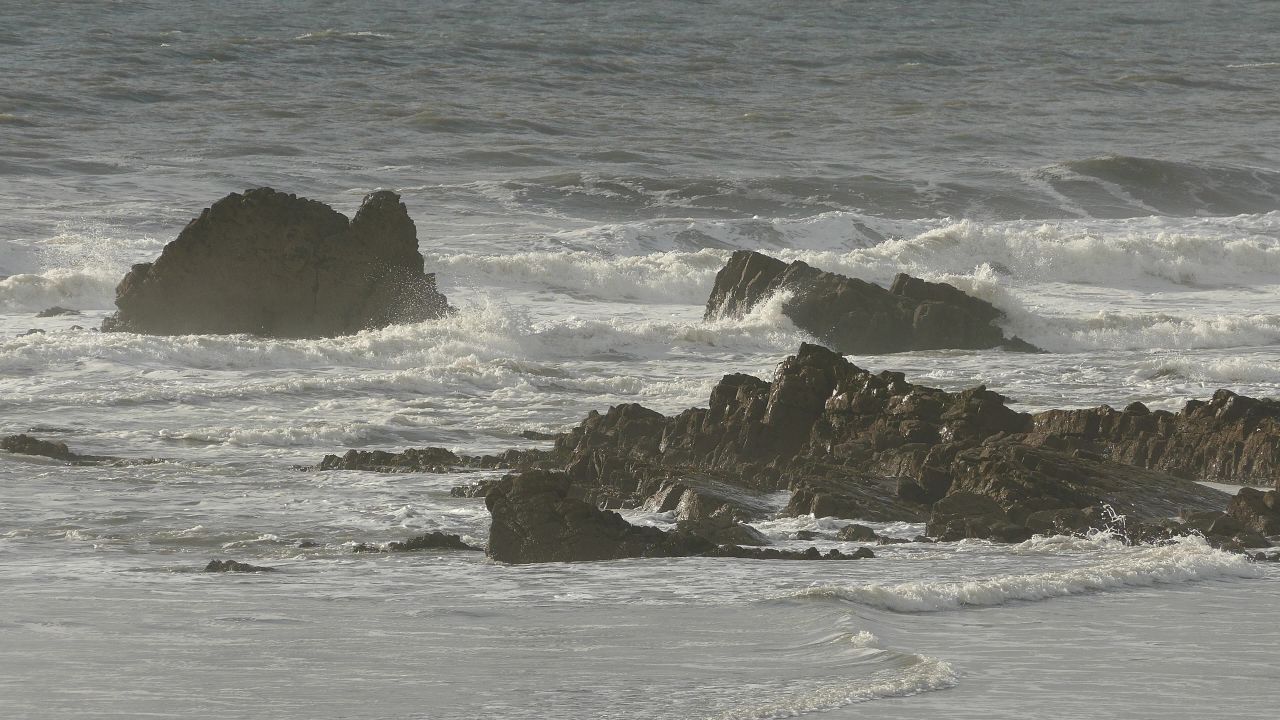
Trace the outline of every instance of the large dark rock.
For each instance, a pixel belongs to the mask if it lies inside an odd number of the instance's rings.
[[[502,562],[521,563],[606,560],[636,557],[661,557],[689,555],[707,551],[716,546],[711,541],[695,536],[666,533],[656,528],[633,526],[615,512],[603,510],[570,495],[572,481],[564,472],[532,471],[506,477],[486,495],[485,502],[493,518],[486,552],[489,557]]]
[[[927,535],[947,541],[975,538],[994,539],[1009,542],[1017,542],[1028,539],[1031,534],[1025,527],[1013,522],[1004,508],[992,498],[968,492],[957,492],[943,498],[935,503],[926,529]]]
[[[396,323],[414,322],[438,317],[449,311],[445,298],[436,290],[434,276],[424,272],[424,261],[417,244],[416,229],[398,195],[385,190],[368,195],[352,221],[322,203],[262,187],[222,198],[185,227],[154,262],[134,265],[117,288],[117,313],[104,321],[103,329],[167,335],[245,333],[277,337],[337,336]]]
[[[929,282],[900,273],[888,289],[864,281],[818,270],[798,260],[790,264],[752,251],[736,251],[717,276],[706,309],[706,319],[745,314],[762,301],[783,290],[792,293],[781,309],[796,325],[842,353],[873,354],[935,349],[982,349],[1000,347],[1021,351],[1036,351],[1034,347],[1016,338],[1006,339],[994,323],[1004,315],[988,302],[969,296],[949,284]]]

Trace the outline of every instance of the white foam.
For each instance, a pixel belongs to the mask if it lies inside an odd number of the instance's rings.
[[[56,305],[76,309],[105,309],[112,306],[115,288],[121,277],[110,277],[95,273],[90,274],[74,271],[55,270],[43,274],[25,273],[10,276],[0,281],[0,310],[11,312],[36,312]]]
[[[427,263],[446,283],[453,285],[472,285],[561,291],[574,297],[606,299],[620,301],[637,300],[657,304],[675,303],[697,305],[705,303],[716,273],[723,267],[728,254],[719,251],[703,250],[696,252],[662,252],[638,256],[609,257],[596,252],[562,250],[549,252],[526,252],[478,255],[465,253],[428,256]]]
[[[810,588],[796,594],[801,597],[831,597],[898,612],[936,612],[971,606],[1001,605],[1013,601],[1034,601],[1084,593],[1161,584],[1181,583],[1211,579],[1256,577],[1260,572],[1245,556],[1213,549],[1201,537],[1187,537],[1166,545],[1135,548],[1120,548],[1111,540],[1112,549],[1097,560],[1081,567],[1030,574],[1004,575],[958,582],[922,580],[889,585],[825,586]]]
[[[786,700],[771,701],[761,705],[736,708],[716,716],[721,720],[760,720],[795,717],[809,713],[828,711],[849,705],[883,699],[903,697],[954,687],[957,683],[956,672],[950,664],[937,658],[919,655],[910,655],[899,658],[894,668],[876,672],[865,678],[807,687]]]

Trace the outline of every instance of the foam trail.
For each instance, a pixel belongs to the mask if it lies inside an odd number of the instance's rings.
[[[890,585],[828,586],[810,588],[798,593],[797,597],[834,598],[897,612],[936,612],[971,606],[993,606],[1015,601],[1032,601],[1122,588],[1189,582],[1208,579],[1257,577],[1259,570],[1243,556],[1213,549],[1202,538],[1188,537],[1167,545],[1145,547],[1073,569],[1021,575],[1002,575],[983,579],[953,582],[923,580]]]
[[[827,711],[853,704],[889,698],[905,697],[953,687],[958,683],[954,667],[941,659],[919,655],[905,655],[898,659],[899,667],[875,673],[866,678],[842,683],[835,683],[809,688],[786,700],[772,702],[760,706],[735,709],[716,716],[720,720],[766,720],[795,717],[803,714]]]

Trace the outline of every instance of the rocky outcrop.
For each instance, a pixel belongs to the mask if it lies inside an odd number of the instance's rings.
[[[1020,351],[1038,350],[1018,338],[1006,338],[994,323],[1004,315],[988,302],[969,296],[949,284],[929,282],[903,274],[896,276],[889,290],[864,281],[818,270],[798,260],[790,264],[752,251],[736,251],[718,274],[706,306],[706,319],[745,314],[762,301],[783,290],[791,294],[781,309],[797,326],[842,353],[875,354],[934,349],[983,349],[1000,347]]]
[[[792,560],[852,559],[874,556],[864,549],[849,555],[834,550],[824,555],[815,548],[799,551],[770,548],[748,548],[733,544],[720,544],[702,534],[708,527],[707,522],[678,526],[678,530],[666,532],[656,528],[632,525],[615,512],[601,509],[574,496],[572,480],[563,472],[534,470],[507,476],[486,495],[486,504],[493,518],[486,553],[494,560],[511,563],[594,561],[641,557],[666,557],[697,556]],[[710,524],[724,530],[738,524],[723,514],[720,523],[711,518]]]
[[[593,412],[578,426],[560,437],[552,450],[522,459],[525,465],[565,471],[575,495],[591,505],[677,511],[687,498],[740,519],[769,514],[768,508],[752,507],[742,499],[788,489],[793,494],[784,514],[832,515],[851,519],[929,521],[931,529],[946,538],[979,537],[1013,540],[1035,531],[1078,531],[1109,528],[1114,516],[1127,516],[1132,526],[1160,522],[1181,512],[1223,511],[1228,495],[1160,470],[1137,467],[1072,444],[1072,440],[1037,427],[1037,417],[1011,409],[1006,398],[981,386],[955,393],[913,384],[900,373],[865,371],[828,349],[807,344],[780,364],[771,382],[744,375],[728,375],[713,389],[708,406],[667,417],[638,405],[620,405],[603,414]],[[720,489],[713,500],[705,500],[693,482]],[[958,500],[937,504],[954,496],[980,498],[985,508]],[[1230,437],[1256,443],[1233,425]]]
[[[164,335],[245,333],[276,337],[315,337],[343,335],[396,323],[414,322],[439,317],[449,310],[445,298],[436,290],[434,276],[425,272],[414,225],[398,195],[385,190],[368,195],[351,221],[325,204],[262,187],[220,199],[187,225],[154,262],[134,265],[117,288],[117,313],[104,321],[102,329]]]
[[[1119,412],[1108,406],[1077,410],[1053,410],[1035,415],[1032,441],[1056,448],[1095,454],[1120,463],[1158,470],[1184,478],[1238,484],[1280,484],[1280,400],[1244,397],[1226,390],[1218,390],[1209,401],[1190,400],[1180,412],[1152,411],[1136,401]]]
[[[443,473],[462,465],[464,461],[454,453],[444,448],[434,447],[412,448],[400,453],[393,453],[379,450],[369,451],[349,450],[343,455],[326,455],[315,469],[322,470],[360,470],[389,473],[416,472]]]

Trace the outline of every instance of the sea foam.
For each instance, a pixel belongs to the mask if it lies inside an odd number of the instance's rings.
[[[875,584],[844,586],[830,585],[808,588],[793,595],[804,598],[832,598],[897,612],[937,612],[972,606],[994,606],[1016,601],[1035,601],[1085,593],[1154,585],[1183,583],[1203,580],[1258,577],[1259,569],[1244,556],[1213,549],[1202,538],[1189,537],[1164,545],[1128,549],[1115,547],[1117,541],[1108,541],[1111,546],[1100,559],[1075,568],[1038,573],[1002,575],[963,581],[938,581],[922,580],[893,584]]]

